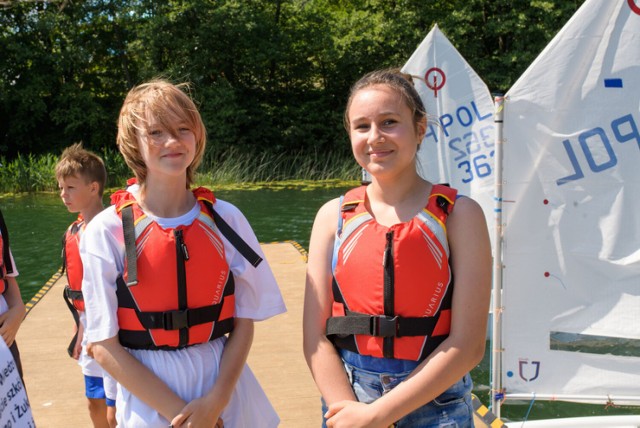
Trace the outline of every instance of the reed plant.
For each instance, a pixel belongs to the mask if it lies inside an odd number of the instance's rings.
[[[271,183],[295,180],[300,181],[352,181],[358,178],[360,169],[350,154],[345,154],[329,152],[300,152],[278,153],[263,151],[248,152],[237,148],[230,148],[220,152],[211,152],[206,155],[197,177],[198,182],[221,185],[244,183]]]
[[[290,153],[250,152],[234,148],[218,151],[212,150],[207,153],[196,177],[197,184],[220,186],[255,184],[267,185],[279,182],[296,181],[314,182],[319,181],[333,182],[358,180],[359,168],[349,153],[316,152],[308,153],[298,152]],[[58,186],[55,176],[55,166],[59,157],[53,154],[37,155],[28,154],[24,155],[20,154],[10,161],[0,156],[0,193],[45,192],[57,192]],[[126,180],[133,175],[119,153],[116,149],[104,149],[98,154],[103,158],[108,174],[107,188],[121,188],[125,186]]]
[[[29,154],[25,155],[20,154],[15,158],[9,161],[5,157],[0,157],[0,193],[47,192],[57,192],[58,185],[55,175],[55,166],[60,158],[56,155],[52,154],[37,155]],[[122,187],[131,173],[123,159],[117,151],[104,149],[99,155],[103,158],[108,174],[108,187]]]
[[[0,168],[0,192],[5,193],[35,192],[40,191],[50,191],[57,188],[57,184],[54,171],[57,161],[57,157],[51,154],[41,155],[36,156],[31,154],[25,155],[19,154],[15,159],[8,161],[3,157],[0,158],[1,167]]]

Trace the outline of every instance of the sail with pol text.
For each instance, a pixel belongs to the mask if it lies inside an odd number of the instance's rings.
[[[418,151],[418,171],[422,177],[434,183],[448,183],[462,194],[472,197],[481,205],[489,225],[493,225],[494,193],[494,139],[493,103],[489,90],[485,84],[435,24],[431,30],[401,70],[413,76],[415,86],[425,106],[428,116],[427,132]]]
[[[587,0],[507,93],[504,102],[502,177],[502,212],[503,218],[501,327],[502,348],[493,355],[501,360],[501,391],[506,399],[543,400],[547,399],[619,405],[640,405],[640,3],[636,0]]]

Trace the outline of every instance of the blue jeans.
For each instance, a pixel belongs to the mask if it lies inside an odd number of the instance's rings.
[[[348,377],[358,401],[365,403],[371,403],[392,389],[405,379],[419,363],[411,361],[383,359],[363,356],[344,350],[340,351]],[[473,410],[471,400],[471,393],[473,385],[470,375],[466,374],[463,378],[435,399],[412,412],[396,422],[395,428],[473,428]],[[324,415],[327,410],[327,406],[323,400],[322,405]],[[323,415],[323,428],[327,426]]]

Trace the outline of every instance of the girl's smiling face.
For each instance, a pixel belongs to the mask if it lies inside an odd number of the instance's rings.
[[[360,89],[353,97],[348,112],[348,130],[355,159],[364,168],[374,177],[400,173],[409,168],[415,169],[415,162],[417,149],[426,129],[426,123],[414,123],[412,111],[397,92],[387,85],[377,84]]]

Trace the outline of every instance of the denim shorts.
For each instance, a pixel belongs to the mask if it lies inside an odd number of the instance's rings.
[[[435,399],[412,412],[396,422],[395,427],[400,428],[473,428],[473,410],[471,400],[471,393],[473,385],[470,375],[466,374],[461,380],[457,382]],[[345,355],[345,351],[341,350],[344,366],[353,389],[358,401],[365,403],[371,403],[392,389],[405,379],[413,370],[389,372],[359,368],[352,364],[360,361],[360,356],[354,358],[354,354],[347,351],[349,355]],[[327,408],[323,400],[323,415],[327,412]],[[323,428],[327,425],[323,416]]]

